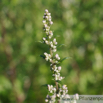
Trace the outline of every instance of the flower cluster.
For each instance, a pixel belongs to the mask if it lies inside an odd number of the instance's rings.
[[[46,8],[43,18],[44,20],[43,21],[43,25],[44,23],[43,28],[46,34],[46,37],[43,37],[43,42],[49,46],[50,48],[50,52],[52,53],[49,54],[45,52],[44,54],[45,58],[45,60],[50,62],[51,64],[50,63],[50,68],[53,72],[53,75],[51,75],[55,78],[53,79],[57,81],[58,79],[59,81],[63,79],[63,77],[61,77],[59,71],[60,73],[61,67],[62,66],[58,66],[57,68],[56,64],[60,61],[60,58],[58,54],[56,54],[53,58],[53,53],[56,52],[57,42],[55,37],[53,40],[52,36],[53,38],[53,33],[50,29],[50,27],[53,23],[51,19],[51,12],[50,14]]]
[[[53,36],[53,32],[50,30],[50,26],[54,23],[51,21],[51,12],[50,14],[46,8],[43,18],[44,19],[43,22],[43,28],[47,36],[47,37],[44,38],[43,36],[43,39],[44,43],[50,46],[50,47],[52,51],[52,52],[56,52],[56,47],[57,43],[55,37],[52,42],[51,40]]]
[[[48,93],[48,95],[46,97],[45,102],[52,103],[53,103],[57,100],[58,102],[62,96],[63,98],[66,94],[67,96],[68,89],[67,91],[67,86],[65,85],[61,86],[60,87],[58,82],[62,80],[64,77],[63,78],[60,74],[61,69],[62,69],[59,63],[60,63],[60,59],[61,59],[59,55],[56,53],[55,53],[57,50],[57,44],[58,44],[55,37],[54,39],[53,37],[53,33],[50,29],[50,27],[53,23],[51,19],[51,13],[49,13],[49,12],[46,8],[43,18],[43,29],[46,34],[46,37],[43,37],[43,44],[44,42],[47,46],[48,45],[50,52],[51,53],[44,52],[44,54],[45,60],[49,62],[50,64],[50,69],[52,72],[52,76],[55,83],[55,86],[51,85],[47,85]]]
[[[67,96],[67,91],[68,93],[67,87],[68,86],[64,85],[60,88],[59,87],[59,91],[60,92],[56,93],[56,87],[53,87],[53,85],[48,85],[48,87],[47,87],[49,92],[53,94],[54,95],[49,96],[51,95],[47,95],[45,101],[46,102],[50,101],[48,102],[50,103],[50,102],[54,103],[57,96],[59,99],[60,97],[64,98],[63,97]]]

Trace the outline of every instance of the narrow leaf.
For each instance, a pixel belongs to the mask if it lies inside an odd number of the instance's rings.
[[[43,85],[40,86],[46,87],[49,85],[47,84],[45,84]]]
[[[65,46],[65,44],[61,44],[57,46],[58,48],[62,46]]]
[[[44,55],[40,55],[40,58],[41,56],[44,60],[45,58],[45,56]]]
[[[72,58],[70,57],[66,57],[61,60],[59,61],[62,62],[65,60],[69,58]]]

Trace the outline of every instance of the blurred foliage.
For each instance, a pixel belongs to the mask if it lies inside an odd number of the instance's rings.
[[[65,77],[63,83],[67,84],[68,88],[70,94],[78,93],[82,95],[82,94],[103,95],[103,10],[103,0],[0,0],[0,103],[44,103],[44,101],[47,91],[45,87],[41,86],[45,84],[50,84],[54,82],[51,79],[51,73],[49,68],[49,64],[46,63],[40,56],[46,51],[48,51],[48,49],[45,45],[38,42],[41,41],[43,36],[45,36],[42,29],[42,20],[43,14],[45,9],[48,9],[52,14],[52,18],[54,23],[51,29],[54,31],[54,35],[57,39],[59,45],[64,44],[58,48],[58,53],[62,58],[67,57],[72,57],[62,62],[62,73]]]

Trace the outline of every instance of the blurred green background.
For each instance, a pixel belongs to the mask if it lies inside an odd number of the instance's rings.
[[[40,56],[42,54],[47,51],[48,51],[48,47],[40,43],[40,42],[45,35],[42,29],[43,25],[42,22],[45,8],[46,10],[47,8],[52,15],[52,19],[54,23],[51,28],[54,32],[54,36],[57,38],[58,44],[65,44],[58,49],[58,53],[61,58],[68,57],[72,57],[66,60],[61,64],[62,68],[61,74],[66,77],[62,82],[68,86],[68,94],[73,94],[77,93],[81,95],[85,94],[94,95],[103,95],[103,0],[0,0],[0,103],[44,103],[45,98],[47,93],[47,89],[41,85],[45,84],[53,84],[51,73],[49,68],[49,64],[44,61]]]

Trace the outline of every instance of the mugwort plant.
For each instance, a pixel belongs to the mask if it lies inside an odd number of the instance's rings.
[[[44,42],[47,46],[48,44],[49,49],[49,53],[45,52],[44,51],[44,55],[41,57],[45,57],[43,58],[50,63],[50,69],[52,73],[53,80],[55,83],[55,85],[49,85],[49,84],[47,85],[48,93],[45,99],[45,102],[50,103],[59,103],[61,102],[61,98],[66,98],[64,97],[70,98],[68,94],[67,95],[68,91],[68,90],[66,85],[62,85],[61,86],[60,81],[65,78],[61,76],[60,72],[62,68],[60,65],[61,59],[59,55],[58,54],[57,52],[56,54],[57,48],[57,44],[58,44],[55,37],[54,39],[53,36],[53,31],[50,30],[50,26],[54,23],[53,22],[51,18],[51,13],[49,13],[49,12],[46,8],[43,18],[43,29],[46,35],[46,37],[43,37],[43,44]],[[76,94],[75,96],[76,100],[78,98],[78,94]],[[70,103],[69,101],[68,103]]]

